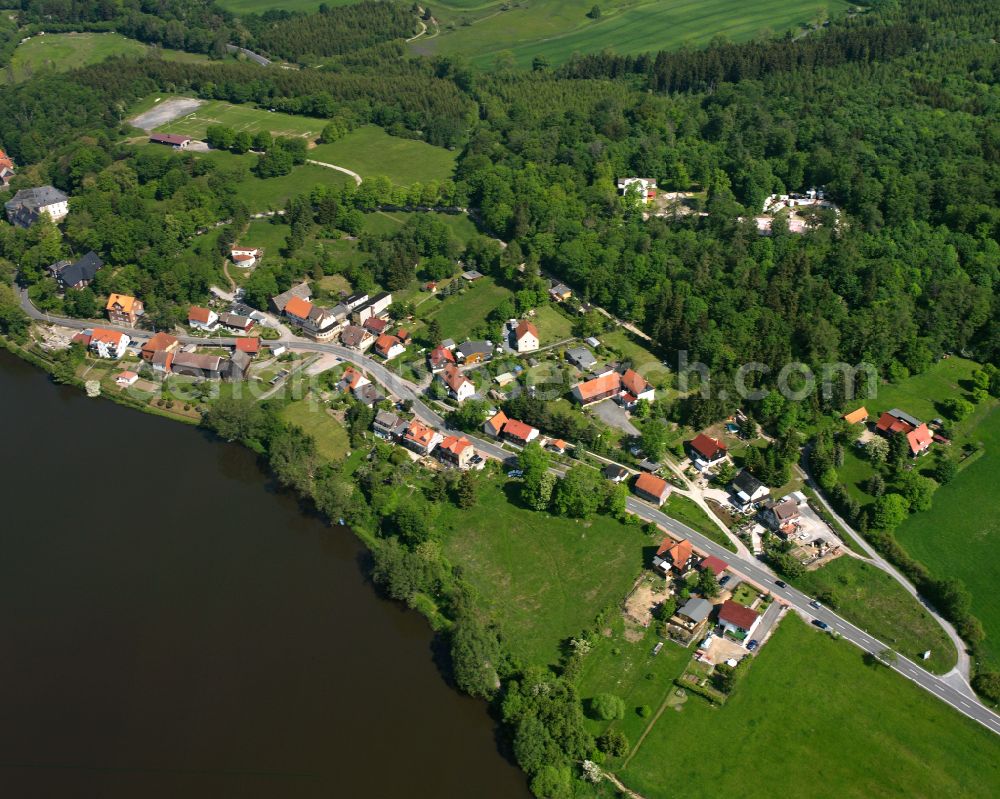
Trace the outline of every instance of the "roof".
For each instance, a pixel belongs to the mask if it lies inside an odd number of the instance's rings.
[[[116,305],[121,307],[121,310],[126,313],[132,313],[137,301],[134,297],[112,293],[109,297],[105,310],[113,310]]]
[[[736,475],[732,481],[732,485],[737,491],[750,496],[765,485],[744,468]]]
[[[581,400],[585,402],[594,397],[608,394],[619,390],[621,386],[621,376],[616,372],[612,371],[593,379],[580,383],[575,387]]]
[[[178,145],[191,141],[190,137],[177,134],[152,133],[149,137],[150,142]]]
[[[531,426],[518,420],[508,419],[503,429],[504,433],[522,441],[527,441],[531,434],[536,429]]]
[[[911,432],[907,433],[907,439],[910,445],[911,453],[917,454],[925,449],[930,445],[933,438],[932,434],[926,424],[922,424]]]
[[[346,384],[346,388],[352,390],[356,388],[362,381],[367,381],[367,379],[361,371],[352,366],[348,366],[344,371],[342,375],[341,382]]]
[[[176,369],[185,367],[209,371],[220,371],[222,362],[222,359],[218,356],[206,354],[188,353],[181,352],[176,354],[173,359],[172,368]]]
[[[8,209],[14,209],[24,207],[37,210],[43,207],[67,201],[68,197],[65,193],[49,185],[39,187],[19,190],[11,200],[5,204]]]
[[[353,325],[347,325],[341,332],[341,341],[345,346],[352,347],[358,346],[365,338],[367,333],[362,327]]]
[[[621,479],[628,475],[628,470],[624,467],[618,464],[608,464],[603,468],[602,472],[605,477],[609,479]]]
[[[252,261],[256,260],[256,256],[249,254],[236,254],[232,256],[232,260],[239,263],[244,262]]]
[[[670,562],[673,567],[679,570],[685,568],[693,555],[693,547],[690,541],[686,539],[675,543],[670,537],[664,539],[656,554],[665,560]]]
[[[749,630],[758,619],[760,614],[756,611],[731,600],[727,600],[722,604],[719,614],[719,620],[735,626],[744,631]]]
[[[628,391],[637,396],[649,390],[650,384],[640,375],[629,367],[621,377],[621,383]]]
[[[709,459],[715,456],[718,450],[726,451],[727,447],[723,442],[703,434],[698,434],[695,438],[691,440],[690,445],[697,453]]]
[[[469,281],[473,281],[485,277],[482,273],[476,270],[470,270],[463,272],[461,276],[465,279]]]
[[[367,405],[372,405],[384,399],[384,395],[381,394],[375,384],[369,382],[364,385],[356,387],[353,391],[354,398]]]
[[[154,353],[158,351],[166,351],[176,346],[180,342],[177,338],[164,332],[157,332],[142,346],[142,353]]]
[[[487,341],[466,341],[457,347],[457,351],[464,357],[474,354],[492,354],[493,350],[493,346],[491,342]]]
[[[204,324],[208,324],[211,317],[212,311],[206,308],[198,306],[191,306],[188,313],[188,320]]]
[[[652,496],[662,497],[665,491],[669,491],[669,486],[667,482],[661,478],[647,472],[643,472],[638,477],[635,484],[635,489]]]
[[[494,434],[499,434],[507,423],[508,419],[503,411],[499,411],[490,419],[486,422],[494,432]]]
[[[375,346],[376,350],[381,353],[386,354],[395,346],[401,343],[398,338],[392,335],[384,334],[376,338]]]
[[[523,320],[515,327],[515,336],[518,341],[528,333],[537,339],[539,335],[538,331],[534,324],[527,320]]]
[[[452,391],[457,392],[466,383],[472,383],[462,373],[456,365],[447,365],[444,369],[440,376],[443,381]]]
[[[283,309],[283,313],[303,319],[308,318],[313,309],[313,305],[308,301],[297,296],[291,296],[285,304]]]
[[[566,442],[561,439],[551,439],[546,445],[560,451],[565,451],[567,447]]]
[[[709,556],[702,560],[698,567],[702,570],[711,569],[716,576],[720,575],[728,568],[728,564],[720,558],[713,556]]]
[[[245,329],[252,324],[252,320],[247,317],[227,312],[219,315],[219,320],[223,325],[240,329]]]
[[[780,521],[784,521],[795,518],[800,515],[798,508],[798,503],[792,498],[786,498],[779,502],[773,504],[769,507],[776,519]]]
[[[686,617],[697,623],[702,621],[708,617],[713,607],[712,603],[705,599],[700,597],[695,597],[688,600],[683,607],[680,608],[677,613]]]
[[[71,338],[72,343],[79,343],[89,347],[91,340],[91,333],[84,331],[75,335]]]
[[[250,353],[239,350],[235,350],[230,359],[230,363],[231,369],[238,369],[241,374],[246,372],[250,365],[252,359]]]
[[[58,277],[65,285],[73,286],[81,282],[92,281],[97,273],[103,266],[103,262],[95,252],[90,251],[77,261],[59,271]]]
[[[458,458],[467,449],[473,446],[469,440],[463,437],[452,436],[448,436],[440,443],[439,448],[449,452]]]
[[[114,376],[116,380],[127,380],[131,381],[139,378],[137,373],[130,371],[126,370],[121,372],[120,372]]]
[[[574,347],[566,350],[566,357],[576,363],[583,365],[585,369],[594,364],[598,361],[593,354],[587,349],[583,347]]]
[[[893,409],[882,414],[876,423],[876,429],[885,433],[893,433],[902,432],[907,433],[921,426],[922,422],[909,414],[899,409]]]
[[[308,301],[311,297],[311,290],[308,283],[303,282],[276,296],[272,297],[271,302],[277,308],[279,312],[283,311],[289,300],[293,297],[297,297]]]
[[[374,421],[375,425],[389,429],[395,428],[401,421],[399,417],[394,413],[385,410],[381,410],[376,413]]]
[[[254,354],[259,352],[261,348],[261,340],[257,337],[251,337],[247,338],[240,338],[236,339],[235,346],[235,351],[245,352],[250,354]]]
[[[865,421],[869,415],[867,410],[865,407],[861,407],[845,415],[842,418],[851,425]]]
[[[380,334],[385,330],[388,325],[388,321],[375,317],[370,317],[362,324],[365,328],[376,334]]]
[[[101,328],[94,328],[91,333],[90,343],[100,342],[118,347],[118,345],[125,334],[119,332]]]
[[[426,448],[434,438],[435,431],[418,420],[415,419],[410,422],[405,434],[405,438]]]
[[[429,358],[432,365],[439,365],[442,363],[455,363],[455,357],[453,353],[442,345],[438,345],[435,349],[431,351]]]

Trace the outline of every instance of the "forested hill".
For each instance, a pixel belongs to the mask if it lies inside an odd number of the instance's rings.
[[[262,71],[251,65],[178,64],[152,59],[115,61],[1,90],[0,142],[22,165],[40,161],[39,173],[71,192],[124,156],[120,110],[154,90],[188,93],[324,117],[344,114],[435,143],[460,148],[454,202],[475,207],[489,231],[511,242],[501,265],[512,282],[524,279],[511,267],[522,261],[568,281],[580,294],[645,327],[666,355],[682,349],[726,375],[737,364],[755,360],[776,367],[794,358],[809,363],[868,360],[890,377],[921,370],[942,353],[970,348],[980,358],[1000,360],[1000,209],[1000,48],[991,40],[1000,28],[1000,5],[923,0],[879,8],[799,42],[722,46],[676,56],[670,81],[680,81],[685,62],[693,75],[718,54],[762,54],[784,45],[791,53],[830,52],[830,42],[843,44],[842,57],[791,57],[735,82],[685,79],[686,92],[649,91],[649,71],[674,56],[652,56],[642,63],[605,57],[557,71],[475,73],[457,59],[408,59],[392,47],[352,53],[349,68]],[[844,212],[838,221],[830,215],[806,235],[790,235],[778,223],[772,237],[759,237],[752,221],[768,193],[803,190],[821,185]],[[705,216],[645,219],[616,195],[614,178],[631,174],[653,176],[666,191],[692,191]],[[732,411],[725,402],[693,400],[683,413],[695,425]],[[599,70],[591,78],[579,69],[585,63],[631,66]]]

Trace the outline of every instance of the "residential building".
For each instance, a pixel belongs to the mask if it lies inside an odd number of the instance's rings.
[[[391,293],[383,292],[369,299],[365,302],[352,308],[352,318],[355,324],[361,325],[370,318],[375,317],[384,317],[392,303],[392,297]],[[351,305],[351,297],[346,304]]]
[[[392,360],[405,352],[406,348],[398,338],[392,335],[383,334],[376,339],[374,346],[375,352],[386,360]]]
[[[106,306],[109,321],[122,326],[133,327],[137,324],[138,318],[144,314],[144,307],[143,302],[131,296],[112,293],[109,297]]]
[[[235,248],[231,250],[230,257],[233,263],[237,266],[243,268],[250,268],[256,265],[262,255],[262,250],[255,248],[247,248],[239,249]]]
[[[523,353],[536,351],[539,347],[539,334],[535,325],[528,320],[522,320],[514,326],[512,334],[512,347],[519,353]]]
[[[224,375],[231,381],[244,381],[252,363],[252,356],[247,352],[235,349],[230,358],[224,365],[225,369]]]
[[[26,228],[31,226],[43,214],[47,214],[53,222],[58,223],[68,215],[68,196],[54,187],[48,185],[34,188],[19,190],[13,198],[5,203],[6,214],[9,222],[16,226]]]
[[[601,346],[601,342],[597,338],[593,337],[588,337],[584,339],[584,343],[591,347],[591,348],[596,349]]]
[[[190,306],[188,316],[188,324],[191,328],[210,332],[215,331],[219,325],[219,318],[217,314],[210,309],[198,306]]]
[[[461,277],[468,282],[474,282],[483,278],[485,276],[477,270],[467,270],[462,273]]]
[[[677,542],[667,536],[662,542],[654,556],[653,561],[654,566],[660,569],[665,575],[673,572],[681,576],[687,573],[692,568],[695,557],[691,542],[687,539]]]
[[[340,329],[337,317],[329,311],[299,297],[292,296],[285,304],[283,314],[290,323],[300,328],[304,334],[317,341],[327,341],[332,339]]]
[[[123,356],[130,342],[129,336],[123,333],[95,327],[89,334],[88,349],[99,357],[109,359],[117,359]]]
[[[412,343],[412,337],[408,329],[400,327],[402,328],[398,328],[395,334],[398,339],[407,347]]]
[[[570,299],[572,296],[572,290],[564,284],[560,283],[555,283],[549,290],[549,294],[550,298],[558,302],[561,302]]]
[[[545,444],[545,448],[554,453],[562,455],[566,453],[567,449],[567,443],[560,439],[548,439]]]
[[[166,375],[172,373],[172,365],[175,351],[158,350],[152,354],[149,361],[150,365],[154,372]]]
[[[406,422],[396,414],[388,411],[382,410],[377,412],[373,424],[373,430],[377,437],[389,440],[405,432]]]
[[[377,317],[370,317],[364,321],[362,326],[371,333],[376,336],[382,335],[385,331],[389,324],[387,320]]]
[[[640,375],[629,367],[621,376],[621,392],[616,399],[625,407],[631,409],[640,401],[652,402],[655,398],[655,392],[652,386]]]
[[[254,358],[261,352],[261,339],[257,337],[248,337],[236,339],[234,349],[238,352],[244,352]]]
[[[221,325],[226,328],[238,332],[247,333],[254,327],[255,323],[251,318],[227,312],[218,315],[218,320]]]
[[[161,144],[172,147],[174,149],[187,149],[192,141],[190,137],[177,134],[159,133],[151,133],[149,137],[149,142]]]
[[[654,503],[658,506],[662,506],[669,496],[671,491],[670,485],[663,479],[653,474],[646,472],[642,472],[638,476],[634,485],[634,493],[640,498],[650,502]]]
[[[436,451],[440,460],[451,465],[463,470],[469,468],[472,459],[475,455],[475,450],[471,442],[467,438],[450,435],[442,440]]]
[[[174,374],[178,374],[207,379],[217,379],[221,378],[226,367],[221,357],[213,355],[182,352],[174,354],[170,369]]]
[[[573,387],[572,392],[574,399],[582,405],[588,405],[611,397],[615,397],[621,392],[621,376],[618,372],[611,370],[595,378],[580,383]]]
[[[459,362],[468,365],[472,365],[484,362],[490,360],[493,354],[494,348],[492,342],[488,341],[467,341],[455,347],[455,353]]]
[[[347,325],[340,331],[340,339],[342,344],[346,347],[361,350],[367,348],[374,339],[364,328],[354,325]]]
[[[127,388],[132,386],[139,380],[139,375],[134,372],[125,370],[119,373],[114,376],[114,380],[119,387]]]
[[[602,469],[602,473],[605,478],[615,483],[620,483],[626,480],[629,476],[629,471],[624,467],[618,464],[608,464]]]
[[[447,387],[449,396],[453,399],[460,403],[465,400],[471,398],[475,393],[475,385],[460,370],[456,365],[452,364],[447,366],[437,375],[437,379]]]
[[[380,392],[375,384],[369,383],[355,389],[352,393],[355,400],[369,407],[373,406],[385,399],[385,395]]]
[[[876,424],[876,431],[886,437],[890,437],[898,433],[905,433],[909,446],[911,456],[916,457],[927,452],[933,440],[933,436],[926,424],[899,409],[893,409],[882,414]]]
[[[7,188],[15,173],[14,163],[4,151],[0,149],[0,188]]]
[[[771,501],[766,504],[760,515],[761,521],[774,532],[786,537],[794,533],[801,516],[798,503],[794,497],[788,496],[778,501]]]
[[[483,427],[484,433],[498,439],[502,435],[504,427],[508,423],[508,418],[502,411],[498,411],[497,413],[485,422]]]
[[[693,627],[701,624],[708,618],[713,608],[712,603],[701,597],[691,597],[676,613],[676,617],[684,624],[689,627]]]
[[[175,337],[164,332],[157,332],[146,343],[142,345],[141,354],[142,359],[148,362],[152,362],[155,354],[159,352],[166,353],[172,353],[180,347],[179,340]]]
[[[288,301],[294,297],[309,302],[311,299],[311,290],[308,283],[302,282],[286,291],[271,298],[270,304],[273,310],[279,314],[283,313]]]
[[[719,622],[726,633],[741,641],[750,638],[760,621],[761,615],[757,611],[740,604],[730,599],[724,602],[719,611]]]
[[[729,568],[729,564],[715,556],[710,556],[703,559],[698,565],[698,569],[702,571],[710,569],[716,577],[720,576]]]
[[[345,367],[345,369],[337,385],[340,392],[353,392],[357,389],[370,384],[371,382],[360,370],[352,366]]]
[[[421,455],[429,455],[444,438],[441,434],[414,418],[407,426],[401,440],[402,444],[413,451]]]
[[[456,360],[454,353],[442,345],[439,345],[431,351],[428,356],[428,365],[432,372],[436,374],[441,371],[450,364],[454,364]]]
[[[655,200],[656,194],[657,184],[655,180],[650,178],[632,177],[625,177],[617,179],[617,186],[619,193],[623,196],[629,195],[630,191],[635,193],[635,195],[643,204],[647,204]]]
[[[518,420],[508,419],[503,428],[503,436],[510,441],[523,446],[536,439],[539,435],[539,431],[535,428]]]
[[[738,506],[746,508],[767,497],[770,489],[744,468],[734,478],[731,483],[731,489]]]
[[[688,442],[688,449],[692,462],[697,469],[701,470],[720,462],[727,457],[727,448],[723,441],[699,433],[695,438]]]
[[[70,289],[81,289],[90,285],[98,272],[104,266],[103,262],[95,252],[91,251],[75,262],[61,261],[49,267],[48,271],[56,280],[61,290]]]
[[[841,417],[849,424],[859,424],[867,422],[869,417],[869,413],[865,407],[861,407]]]
[[[598,362],[596,358],[586,347],[574,347],[566,350],[565,354],[566,360],[578,368],[584,371],[588,371],[594,368]]]

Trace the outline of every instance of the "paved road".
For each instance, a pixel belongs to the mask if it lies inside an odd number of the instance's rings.
[[[688,539],[704,554],[717,556],[730,564],[730,571],[769,591],[788,606],[807,618],[818,619],[828,624],[831,630],[865,651],[876,655],[891,648],[827,608],[813,609],[809,604],[811,598],[790,586],[779,587],[772,572],[758,561],[738,557],[715,542],[635,497],[628,497],[627,509],[641,518],[658,524],[675,537]],[[412,384],[366,355],[336,344],[284,338],[272,342],[303,350],[332,353],[364,369],[389,391],[401,399],[411,401],[414,414],[426,423],[454,433],[462,433],[447,427],[442,416],[420,397]],[[898,655],[896,661],[887,665],[922,688],[1000,736],[1000,717],[971,696],[955,688],[943,679],[931,674],[905,657]],[[53,317],[34,309],[25,292],[21,292],[22,308],[33,318],[76,329],[93,328],[94,322]],[[462,432],[478,450],[494,458],[504,459],[514,454],[495,443]],[[233,346],[236,338],[179,336],[180,341],[216,346]],[[151,335],[148,331],[109,325],[101,325],[124,333],[143,341]],[[563,468],[552,469],[561,473]]]

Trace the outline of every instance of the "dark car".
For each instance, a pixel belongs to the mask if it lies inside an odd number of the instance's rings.
[[[812,608],[816,609],[820,609],[823,605],[817,600],[812,600],[809,604]]]
[[[731,579],[730,575],[725,575],[720,579],[719,583],[721,586],[725,586],[730,580]]]
[[[775,584],[779,587],[782,588],[787,588],[787,584],[784,581],[780,580],[776,580]]]
[[[816,626],[822,630],[829,630],[829,625],[825,622],[818,619],[813,619],[812,624]]]
[[[758,647],[759,643],[755,638],[747,644],[746,649],[751,652],[755,650]]]

